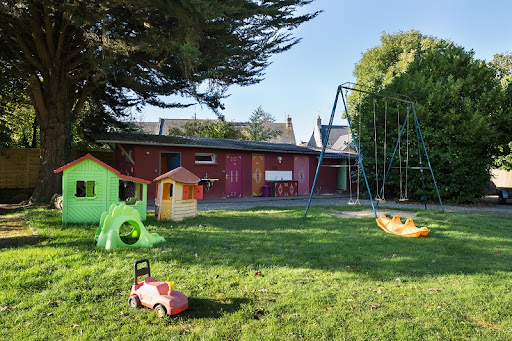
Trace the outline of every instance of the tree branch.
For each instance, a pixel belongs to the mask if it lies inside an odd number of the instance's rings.
[[[64,60],[64,64],[66,64],[68,63],[74,58],[78,55],[85,49],[89,46],[88,45],[87,42],[84,42],[81,44],[76,48],[72,51],[68,53]]]
[[[49,10],[48,6],[44,6],[44,19],[46,35],[46,39],[47,47],[49,51],[51,57],[53,58],[55,54],[55,47],[53,33],[53,25],[51,21],[51,14]]]
[[[42,91],[41,90],[41,83],[39,79],[36,75],[31,75],[29,79],[29,88],[32,96],[31,96],[34,102],[34,106],[36,109],[36,113],[40,113],[40,116],[49,114],[48,112]],[[39,117],[39,123],[47,122],[41,119],[43,117]]]
[[[84,78],[92,72],[90,71],[93,71],[95,67],[94,65],[91,65],[84,69],[80,72],[74,75],[69,78],[73,83],[75,83]]]
[[[66,13],[64,11],[62,14],[62,23],[59,32],[58,41],[56,50],[55,54],[56,62],[59,64],[61,61],[62,53],[64,46],[64,42],[67,29],[68,25],[69,27],[69,22],[66,17]]]
[[[33,1],[28,1],[29,11],[28,13],[24,12],[23,15],[29,24],[33,35],[33,39],[35,46],[35,48],[41,60],[44,65],[50,65],[51,59],[47,49],[44,43],[41,21],[39,20],[40,12],[36,5]]]
[[[67,66],[67,70],[71,71],[79,67],[83,62],[87,60],[88,57],[90,56],[91,52],[90,50],[86,50],[84,54],[80,55],[74,62]]]
[[[72,110],[72,116],[74,120],[77,118],[85,103],[89,95],[93,92],[96,87],[86,85],[82,91],[82,93],[75,103],[74,107]]]
[[[32,52],[25,43],[19,32],[17,32],[16,35],[16,44],[20,49],[23,53],[22,59],[20,60],[25,60],[30,64],[40,71],[43,72],[45,69],[39,60],[33,56]]]

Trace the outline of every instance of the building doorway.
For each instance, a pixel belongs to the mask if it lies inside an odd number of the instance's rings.
[[[242,155],[229,155],[229,153],[226,157],[226,197],[242,197],[243,192],[242,169]]]
[[[171,170],[172,170],[181,166],[181,153],[175,152],[161,152],[160,167],[160,175],[164,174]]]

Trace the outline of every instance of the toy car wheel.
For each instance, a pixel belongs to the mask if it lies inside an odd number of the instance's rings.
[[[128,303],[131,308],[137,308],[141,306],[140,299],[139,300],[138,296],[132,296],[128,299]]]
[[[164,306],[160,304],[157,304],[154,309],[155,314],[157,317],[164,318],[167,314],[167,312]]]

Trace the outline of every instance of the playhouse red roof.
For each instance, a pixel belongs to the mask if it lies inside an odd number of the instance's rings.
[[[70,167],[83,161],[87,159],[89,159],[117,174],[117,176],[123,179],[124,179],[136,182],[149,184],[152,182],[147,180],[146,180],[121,174],[119,171],[110,166],[88,153],[84,156],[73,161],[55,170],[54,169],[54,173],[59,173]]]
[[[201,179],[183,167],[178,167],[166,173],[161,175],[153,180],[154,182],[159,181],[166,178],[169,178],[177,182],[186,183],[196,183],[200,182]]]

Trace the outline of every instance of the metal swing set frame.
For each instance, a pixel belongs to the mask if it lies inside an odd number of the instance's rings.
[[[442,212],[444,210],[440,194],[428,154],[415,109],[414,102],[407,96],[396,93],[384,91],[377,91],[373,88],[351,82],[347,82],[338,86],[327,130],[323,140],[322,149],[319,159],[307,206],[303,217],[306,218],[310,205],[323,159],[339,98],[341,96],[353,143],[357,154],[358,166],[363,176],[374,214],[376,219],[378,217],[374,198],[371,191],[363,162],[364,158],[360,150],[360,146],[352,128],[352,124],[347,105],[347,95],[343,93],[349,91],[372,96],[373,99],[379,97],[399,103],[404,103],[408,108],[406,116],[402,124],[395,147],[384,177],[382,185],[378,191],[376,198],[378,198],[377,203],[383,198],[384,190],[386,182],[393,167],[393,162],[397,152],[400,148],[401,140],[406,128],[409,129],[408,125],[412,115],[413,124],[415,128],[418,151],[418,155],[419,167],[409,167],[407,160],[405,169],[419,169],[421,173],[421,179],[423,192],[424,206],[427,210],[427,203],[424,174],[424,170],[429,169],[435,187],[439,202]],[[422,152],[423,150],[428,167],[423,166]],[[352,189],[352,179],[349,187]],[[403,168],[400,162],[400,170]],[[359,180],[358,182],[358,192],[359,190]],[[361,134],[360,130],[357,134]],[[377,182],[377,189],[379,187]],[[352,178],[350,173],[350,179]]]

